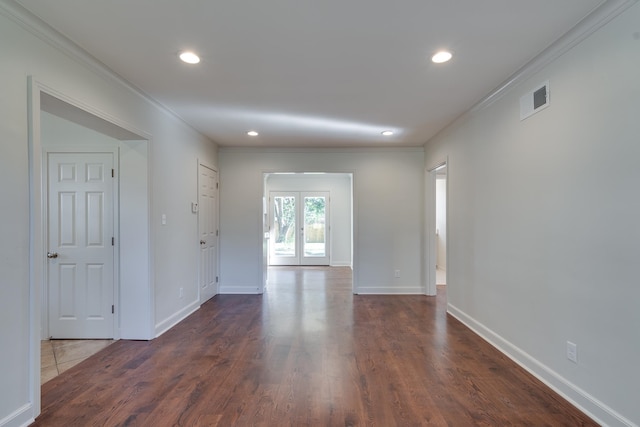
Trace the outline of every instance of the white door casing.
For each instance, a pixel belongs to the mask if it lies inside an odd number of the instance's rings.
[[[198,180],[199,192],[198,220],[200,253],[200,270],[199,274],[200,296],[200,303],[203,303],[218,293],[217,285],[218,245],[218,222],[217,218],[218,206],[218,184],[216,171],[200,163]]]
[[[49,335],[54,338],[73,338],[77,339],[100,338],[114,338],[114,188],[114,153],[60,153],[50,152],[47,157],[48,183],[48,287]]]

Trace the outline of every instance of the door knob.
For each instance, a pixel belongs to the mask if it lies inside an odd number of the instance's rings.
[[[206,244],[206,241],[202,240],[200,240],[200,244],[202,245]]]
[[[52,258],[56,258],[58,257],[58,253],[52,252],[48,252],[47,254],[47,258],[54,259]]]

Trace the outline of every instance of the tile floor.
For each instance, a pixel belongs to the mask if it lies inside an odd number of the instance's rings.
[[[66,370],[79,363],[111,344],[114,340],[45,340],[41,342],[41,384],[43,384]]]

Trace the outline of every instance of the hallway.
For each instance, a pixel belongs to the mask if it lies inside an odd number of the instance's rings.
[[[352,295],[350,268],[298,267],[272,267],[265,295],[217,295],[191,316],[154,341],[118,341],[42,386],[42,413],[34,425],[162,425],[241,426],[256,425],[399,426],[417,425],[454,426],[493,425],[597,425],[446,313],[446,287],[438,287],[438,297]]]

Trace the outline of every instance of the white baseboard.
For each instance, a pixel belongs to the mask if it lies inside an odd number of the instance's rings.
[[[219,292],[221,294],[260,294],[262,293],[259,287],[253,286],[221,286]]]
[[[360,287],[354,290],[354,293],[362,295],[424,295],[424,290],[422,287],[408,286],[386,286],[384,287]]]
[[[28,403],[17,409],[17,410],[0,420],[0,427],[24,427],[28,426],[34,422],[33,405],[30,403]]]
[[[332,261],[330,266],[333,267],[351,267],[351,262],[349,261]]]
[[[447,312],[512,360],[567,400],[595,421],[603,426],[638,427],[637,425],[568,380],[524,351],[508,341],[470,316],[449,303]]]
[[[189,305],[173,315],[157,324],[155,328],[155,338],[160,336],[194,312],[200,308],[199,301],[195,301]]]

